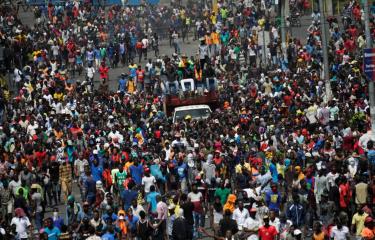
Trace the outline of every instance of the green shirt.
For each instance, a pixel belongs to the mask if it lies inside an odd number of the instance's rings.
[[[230,194],[230,189],[226,188],[222,189],[223,188],[219,188],[215,190],[215,195],[214,193],[215,198],[217,196],[220,198],[222,206],[223,205],[226,203],[228,195]]]
[[[220,12],[223,19],[226,19],[228,15],[228,10],[226,9],[222,9],[224,8],[220,9]]]
[[[123,188],[123,183],[125,180],[127,175],[126,171],[121,172],[123,173],[119,172],[116,173],[117,183],[118,184],[119,188]]]

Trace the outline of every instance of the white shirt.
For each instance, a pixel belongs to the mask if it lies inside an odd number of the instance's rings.
[[[261,223],[257,220],[250,217],[248,217],[245,221],[243,227],[249,230],[257,232]],[[251,235],[246,239],[249,240],[257,240],[259,239],[257,234],[255,233]]]
[[[89,78],[93,78],[94,76],[95,71],[94,67],[88,67],[87,70],[87,77]]]
[[[62,111],[62,109],[63,107],[61,102],[53,102],[51,105],[54,110],[56,114],[60,114]]]
[[[39,125],[34,122],[34,124],[32,125],[30,124],[27,128],[27,134],[30,134],[28,135],[34,136],[36,133],[36,131],[34,130],[38,129]]]
[[[8,184],[9,189],[13,192],[14,195],[16,195],[16,192],[19,186],[20,188],[21,184],[21,180],[19,178],[16,182],[15,180],[10,181],[9,186]]]
[[[269,222],[270,225],[275,227],[278,233],[279,231],[280,233],[280,222],[279,218],[276,217],[272,222],[271,218]]]
[[[18,68],[15,68],[14,71],[14,81],[18,83],[19,82],[21,81],[21,77],[22,73]]]
[[[190,192],[188,195],[188,196],[191,200],[191,202],[197,202],[201,201],[202,196],[203,197],[201,192],[193,193],[195,192]]]
[[[346,240],[349,233],[349,230],[347,226],[343,226],[340,230],[336,227],[338,226],[334,226],[331,231],[331,238],[333,238],[335,240]]]
[[[156,180],[154,176],[150,175],[149,177],[145,176],[142,179],[142,185],[144,185],[145,193],[149,193],[150,191],[150,187],[156,183]]]
[[[27,229],[31,224],[28,218],[29,217],[23,217],[21,218],[17,217],[13,217],[11,221],[11,225],[15,224],[16,226],[16,231],[18,234],[19,238],[28,238]]]
[[[148,47],[149,43],[148,39],[147,38],[143,38],[142,41],[142,48],[145,49]]]
[[[86,239],[87,240],[101,240],[102,238],[96,235],[92,236],[91,236]]]
[[[236,220],[239,230],[242,230],[243,227],[246,219],[249,218],[249,213],[247,209],[245,208],[242,209],[242,211],[238,208],[236,208],[233,213],[233,217],[232,215],[233,220]]]
[[[141,205],[137,205],[137,206],[135,209],[132,205],[130,208],[132,209],[133,213],[133,215],[139,217],[139,213],[142,211],[144,211],[144,209]]]
[[[75,168],[77,169],[78,173],[78,174],[82,175],[80,174],[84,173],[84,162],[80,159],[78,158],[74,163]]]

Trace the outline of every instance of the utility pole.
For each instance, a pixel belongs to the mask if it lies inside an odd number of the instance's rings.
[[[369,94],[370,108],[371,126],[372,134],[372,139],[375,138],[375,93],[374,82],[372,79],[368,79],[369,83]],[[373,47],[371,34],[369,24],[369,9],[368,0],[364,0],[364,12],[365,24],[366,44],[366,48],[371,48]]]
[[[285,62],[287,60],[286,47],[286,37],[285,20],[285,11],[286,3],[284,3],[290,0],[281,0],[278,2],[279,6],[279,11],[281,11],[279,15],[280,16],[281,16],[280,22],[281,34],[282,46],[281,44],[283,56]]]
[[[265,68],[267,64],[266,63],[266,53],[265,38],[265,26],[262,26],[262,38],[263,42],[262,49],[262,67]]]
[[[321,43],[323,50],[323,76],[325,83],[325,88],[326,92],[325,101],[326,102],[328,103],[332,98],[332,93],[330,80],[329,73],[328,52],[327,45],[326,26],[326,22],[324,10],[323,0],[319,0],[320,17],[321,31]]]

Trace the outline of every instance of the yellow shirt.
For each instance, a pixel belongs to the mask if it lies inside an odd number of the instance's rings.
[[[219,34],[216,32],[212,32],[211,35],[212,44],[219,44]]]
[[[216,25],[215,24],[217,23],[217,19],[216,15],[211,15],[210,17],[212,24]]]
[[[360,215],[357,213],[355,214],[354,215],[352,219],[352,225],[355,225],[356,227],[356,236],[361,236],[361,233],[364,228],[364,224],[365,220],[368,215],[367,213],[362,213],[364,214]]]
[[[133,93],[135,90],[135,86],[134,81],[128,81],[128,85],[127,88],[129,93]]]

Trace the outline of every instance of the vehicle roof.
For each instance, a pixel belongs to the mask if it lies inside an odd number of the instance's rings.
[[[206,108],[210,109],[211,108],[207,105],[188,105],[190,106],[185,106],[177,107],[176,106],[175,111],[181,111],[185,110],[198,109],[206,109],[204,108],[208,109]]]

